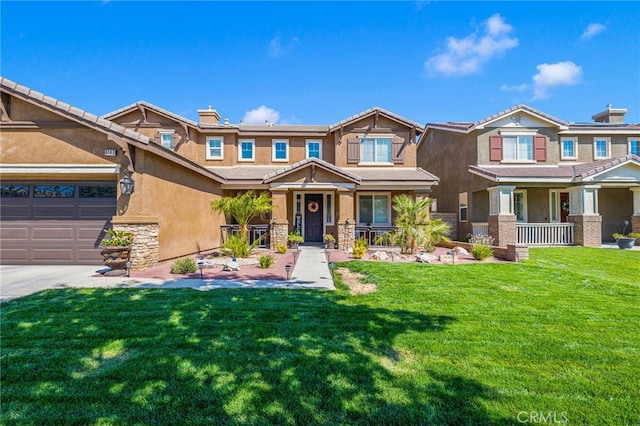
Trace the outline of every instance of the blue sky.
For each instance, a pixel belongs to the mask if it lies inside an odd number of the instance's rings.
[[[1,75],[99,116],[142,99],[196,121],[197,111],[210,105],[231,122],[271,122],[297,124],[332,124],[375,105],[420,123],[443,121],[475,121],[522,102],[566,121],[589,121],[609,103],[618,108],[628,108],[626,122],[640,122],[640,2],[241,2],[1,2]]]

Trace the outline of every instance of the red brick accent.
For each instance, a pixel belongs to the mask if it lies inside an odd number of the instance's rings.
[[[490,215],[488,218],[489,235],[495,239],[494,244],[500,247],[505,247],[510,244],[515,245],[517,242],[516,215],[502,214],[500,215]]]
[[[636,233],[640,233],[640,215],[633,215],[631,218],[632,232]],[[635,244],[636,246],[640,246],[640,239],[637,239]]]
[[[599,215],[570,215],[568,219],[569,221],[574,223],[574,235],[576,245],[599,247],[602,243],[602,217]]]

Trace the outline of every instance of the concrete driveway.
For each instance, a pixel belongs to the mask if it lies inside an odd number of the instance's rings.
[[[0,265],[0,302],[22,297],[48,289],[79,288],[191,288],[202,291],[223,288],[276,288],[299,289],[319,289],[334,290],[333,281],[327,280],[294,278],[290,281],[268,280],[172,279],[168,280],[149,278],[109,277],[102,276],[99,272],[105,270],[105,265],[71,265]]]

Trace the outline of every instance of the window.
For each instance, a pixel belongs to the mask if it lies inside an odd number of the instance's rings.
[[[503,136],[503,160],[510,161],[533,161],[533,135],[523,135],[521,136]]]
[[[610,157],[610,138],[594,138],[594,159],[606,159]]]
[[[333,225],[334,221],[333,206],[333,199],[332,194],[326,194],[325,197],[325,213],[326,215],[325,220],[325,224],[328,225]]]
[[[358,195],[358,223],[364,225],[390,225],[390,198],[389,194],[367,194],[367,195]]]
[[[514,208],[514,213],[516,217],[517,222],[527,222],[526,201],[526,191],[522,190],[513,192]]]
[[[160,142],[162,146],[168,149],[173,149],[173,141],[174,131],[161,131],[159,132],[160,138]]]
[[[315,158],[322,159],[322,140],[306,140],[306,158]]]
[[[555,222],[560,222],[560,198],[558,190],[550,190],[550,196],[549,200],[550,206],[550,222],[554,223]]]
[[[561,143],[561,159],[577,159],[577,142],[576,138],[562,138]]]
[[[277,162],[288,162],[289,146],[289,140],[273,140],[272,145],[272,161]]]
[[[459,193],[459,221],[462,222],[467,222],[468,212],[468,196],[466,192],[462,193]]]
[[[391,156],[392,140],[389,138],[369,138],[360,140],[360,163],[382,163],[391,164],[392,160]]]
[[[634,154],[632,155],[640,156],[640,139],[629,139],[628,142],[628,148],[629,154]]]
[[[239,149],[238,153],[239,157],[238,161],[255,161],[255,140],[240,140],[238,144]]]
[[[224,153],[224,137],[206,137],[206,159],[209,160],[215,159],[218,160],[222,160]]]

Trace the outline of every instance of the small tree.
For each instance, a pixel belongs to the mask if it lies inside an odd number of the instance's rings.
[[[248,242],[247,233],[248,235],[247,224],[258,215],[270,212],[274,209],[271,203],[271,198],[269,194],[265,192],[256,195],[255,191],[250,190],[235,196],[226,196],[211,202],[211,207],[214,212],[218,212],[235,219],[240,227],[240,233],[242,238]]]
[[[396,225],[397,229],[384,235],[390,241],[394,244],[400,246],[401,252],[405,254],[416,254],[421,246],[431,250],[439,241],[448,241],[449,225],[439,219],[434,220],[430,220],[429,213],[429,207],[432,201],[431,199],[415,200],[407,194],[402,194],[393,197],[393,209],[397,213],[396,220]]]

